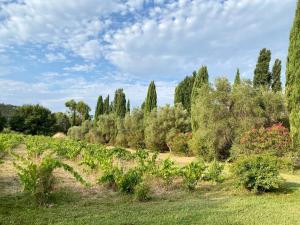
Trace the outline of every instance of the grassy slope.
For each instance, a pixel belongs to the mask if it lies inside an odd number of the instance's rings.
[[[295,175],[284,175],[287,182],[286,186],[283,192],[279,193],[267,194],[259,196],[239,191],[234,191],[233,185],[230,180],[221,185],[215,185],[202,184],[195,193],[191,193],[187,192],[181,189],[177,189],[172,191],[163,191],[159,194],[153,193],[154,198],[150,202],[142,203],[134,201],[130,197],[109,191],[101,187],[89,190],[73,185],[72,180],[62,174],[57,174],[60,179],[60,182],[54,196],[54,204],[48,208],[36,208],[31,198],[28,196],[19,192],[18,183],[15,176],[12,171],[11,162],[7,161],[0,168],[0,225],[17,224],[23,225],[46,224],[129,224],[139,225],[156,224],[237,224],[249,224],[279,225],[283,224],[290,225],[300,225],[300,171]]]

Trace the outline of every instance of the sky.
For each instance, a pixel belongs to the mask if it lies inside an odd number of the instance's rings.
[[[202,65],[207,65],[211,83],[216,77],[225,76],[232,82],[238,67],[243,78],[252,78],[259,52],[263,47],[272,50],[272,64],[277,57],[283,61],[283,77],[287,55],[289,34],[295,12],[296,0],[75,0],[0,0],[0,102],[17,105],[28,104],[40,104],[54,111],[65,111],[64,102],[70,99],[83,100],[94,108],[99,95],[108,95],[113,96],[116,89],[123,88],[132,106],[139,106],[145,98],[148,84],[152,79],[156,83],[159,105],[172,104],[175,86],[186,76],[190,75]]]

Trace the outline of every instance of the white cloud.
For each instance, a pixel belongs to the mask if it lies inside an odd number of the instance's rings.
[[[68,72],[90,72],[94,70],[96,66],[95,64],[85,64],[81,65],[77,64],[71,67],[65,67],[64,70]]]
[[[66,56],[61,53],[53,54],[55,53],[49,53],[45,55],[46,59],[50,62],[64,61],[66,60]]]
[[[233,73],[237,66],[245,70],[250,70],[249,65],[256,61],[259,50],[264,47],[269,48],[285,62],[288,40],[288,35],[292,20],[296,1],[292,0],[279,1],[275,0],[242,0],[238,1],[234,0],[221,1],[217,0],[181,0],[171,3],[164,7],[157,7],[152,10],[149,17],[145,17],[143,20],[106,35],[105,39],[109,44],[106,48],[105,54],[106,58],[123,71],[135,74],[165,76],[173,77],[183,76],[195,69],[202,64],[207,64],[214,75],[225,75],[215,73]]]

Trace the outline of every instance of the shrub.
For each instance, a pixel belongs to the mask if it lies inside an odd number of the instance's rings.
[[[0,114],[0,132],[4,130],[3,129],[6,127],[7,119],[6,118],[2,116],[1,111]]]
[[[192,154],[192,153],[189,149],[188,143],[191,138],[191,133],[178,133],[173,129],[172,129],[167,136],[167,143],[169,148],[172,153],[179,155],[191,156]]]
[[[168,159],[164,159],[160,164],[157,170],[156,175],[163,180],[166,185],[170,185],[173,181],[174,177],[178,175],[178,170],[179,170],[177,166],[176,167],[174,161]]]
[[[117,186],[120,191],[124,193],[131,194],[133,194],[136,186],[142,182],[142,175],[141,171],[135,168],[131,168],[126,172],[121,171],[123,172],[117,175],[119,175],[117,178]]]
[[[190,190],[194,190],[199,180],[200,180],[203,178],[203,174],[205,170],[206,167],[204,163],[200,162],[193,162],[188,165],[180,169],[180,175],[182,176],[185,186]]]
[[[218,161],[214,160],[215,161],[211,162],[206,171],[205,170],[204,180],[208,181],[217,182],[215,183],[221,182],[225,179],[224,178],[222,175],[223,169],[224,171],[224,166],[220,163]]]
[[[239,144],[233,148],[233,156],[254,154],[269,153],[276,156],[281,157],[283,156],[292,150],[292,144],[288,129],[281,124],[276,124],[269,128],[252,129],[252,130],[245,133],[240,140]]]
[[[259,193],[273,190],[278,189],[280,185],[282,180],[279,175],[278,163],[277,158],[272,156],[266,155],[265,156],[261,155],[256,155],[252,156],[249,156],[241,159],[236,162],[233,167],[233,172],[237,179],[238,186],[242,186],[249,190]]]
[[[86,185],[88,185],[77,172],[75,172],[73,168],[66,164],[60,161],[52,155],[54,153],[46,153],[37,159],[30,158],[30,155],[26,158],[13,154],[17,161],[13,162],[18,172],[18,175],[20,179],[25,192],[26,191],[33,195],[36,201],[39,205],[43,205],[49,201],[50,196],[53,189],[54,180],[53,171],[57,168],[62,168],[70,173],[80,182]]]
[[[150,200],[151,197],[149,196],[150,190],[149,186],[145,185],[147,184],[141,183],[135,187],[134,194],[136,200],[141,201],[146,201]]]

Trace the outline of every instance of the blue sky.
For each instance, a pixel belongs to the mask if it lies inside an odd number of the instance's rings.
[[[159,105],[173,102],[174,87],[177,83],[202,65],[207,64],[211,81],[220,76],[226,76],[232,81],[237,68],[240,68],[243,78],[252,78],[259,50],[265,47],[272,50],[272,62],[277,58],[282,59],[284,68],[287,54],[289,33],[297,0],[138,0],[0,0],[0,102],[18,105],[30,103],[39,103],[55,111],[65,111],[64,102],[69,99],[84,100],[94,109],[98,95],[113,95],[116,88],[123,88],[134,106],[140,105],[145,97],[148,84],[152,79],[156,81]]]

